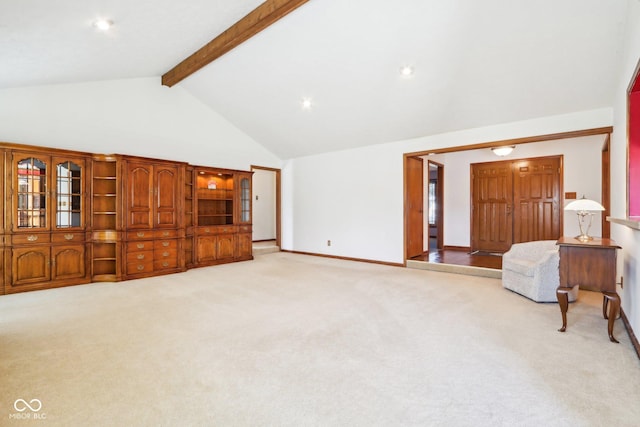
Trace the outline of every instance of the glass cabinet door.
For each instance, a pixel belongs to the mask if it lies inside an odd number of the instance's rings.
[[[243,223],[247,223],[251,222],[251,193],[250,182],[249,178],[242,177],[240,181],[240,221]]]
[[[56,207],[55,228],[65,228],[82,227],[82,171],[82,167],[72,161],[64,161],[56,165]]]
[[[15,226],[20,229],[47,228],[47,163],[37,158],[30,157],[19,160],[16,164],[17,184],[16,192],[17,198],[17,216]]]

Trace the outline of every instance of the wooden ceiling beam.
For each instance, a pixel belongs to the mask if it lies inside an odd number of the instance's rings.
[[[277,21],[309,0],[266,0],[266,1],[204,46],[181,62],[162,76],[162,84],[171,87],[231,50]]]

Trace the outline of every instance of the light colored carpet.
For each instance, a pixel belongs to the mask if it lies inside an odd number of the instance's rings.
[[[102,283],[0,297],[0,425],[115,426],[631,426],[640,424],[640,364],[620,320],[614,330],[621,344],[609,343],[598,294],[583,291],[578,302],[570,305],[568,331],[563,334],[556,331],[562,322],[557,304],[537,304],[502,288],[499,280],[282,253],[258,256],[254,261],[191,270],[186,273],[119,283]],[[45,420],[16,419],[15,401],[38,399],[43,407],[36,413],[27,409],[19,414],[46,416]]]

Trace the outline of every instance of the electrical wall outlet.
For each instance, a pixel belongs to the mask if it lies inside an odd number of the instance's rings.
[[[327,240],[327,246],[331,246],[331,240]]]

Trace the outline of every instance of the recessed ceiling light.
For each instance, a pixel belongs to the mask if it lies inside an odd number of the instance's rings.
[[[306,97],[302,99],[301,104],[302,108],[306,110],[310,110],[312,106],[312,102],[311,98]]]
[[[99,30],[104,31],[106,31],[110,29],[113,25],[114,24],[112,20],[104,19],[96,19],[98,20],[94,21],[93,26]]]
[[[405,65],[400,68],[400,74],[404,77],[409,77],[413,75],[414,71],[413,67],[409,66],[410,65]]]

